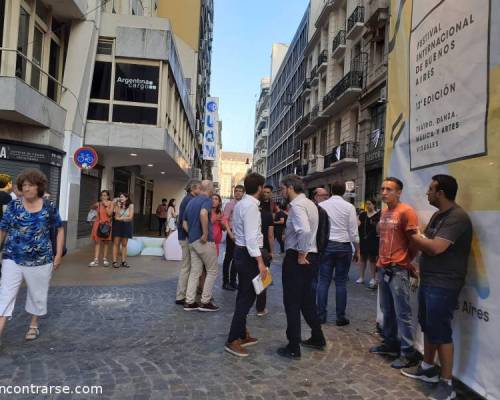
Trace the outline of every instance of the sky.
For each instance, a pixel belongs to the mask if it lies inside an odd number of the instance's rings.
[[[214,0],[215,7],[214,22],[214,36],[212,60],[211,96],[219,97],[219,116],[223,123],[222,136],[223,151],[253,152],[253,141],[255,118],[255,105],[259,95],[261,78],[270,75],[270,60],[272,44],[278,42],[289,44],[307,8],[308,0]]]

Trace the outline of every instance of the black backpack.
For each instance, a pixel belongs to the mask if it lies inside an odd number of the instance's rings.
[[[318,228],[316,238],[317,248],[319,253],[323,252],[326,248],[328,244],[330,233],[330,224],[329,217],[326,211],[321,207],[317,204],[318,212]]]

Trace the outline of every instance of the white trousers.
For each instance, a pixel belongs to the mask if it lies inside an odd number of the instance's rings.
[[[49,286],[53,268],[53,264],[49,264],[32,267],[21,266],[10,260],[2,260],[2,275],[0,285],[0,316],[11,317],[15,304],[17,295],[24,278],[27,286],[27,294],[25,310],[32,315],[41,316],[47,314],[47,299]]]

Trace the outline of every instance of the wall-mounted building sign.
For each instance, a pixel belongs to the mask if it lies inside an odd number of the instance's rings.
[[[47,164],[59,167],[63,166],[63,153],[58,153],[47,149],[28,146],[0,142],[0,159],[38,163],[39,164]]]
[[[216,141],[218,126],[218,122],[219,118],[218,115],[219,99],[216,97],[210,97],[206,99],[205,114],[205,122],[203,142],[203,159],[206,160],[212,160],[212,161],[216,159]]]
[[[155,66],[140,65],[134,64],[116,63],[114,98],[115,100],[131,102],[150,103],[158,103],[159,68]]]

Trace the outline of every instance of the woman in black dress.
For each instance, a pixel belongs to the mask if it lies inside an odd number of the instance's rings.
[[[370,271],[370,279],[368,287],[375,290],[377,286],[375,278],[375,268],[378,256],[379,246],[379,238],[377,232],[377,225],[380,220],[380,212],[376,208],[376,202],[372,199],[367,199],[365,202],[366,211],[362,211],[359,216],[359,225],[360,247],[361,259],[359,263],[360,269],[360,276],[356,282],[359,284],[364,284],[364,277],[367,265],[369,263]]]
[[[127,260],[127,247],[128,239],[132,238],[133,232],[133,228],[132,223],[134,215],[134,208],[131,200],[129,194],[124,193],[120,193],[118,200],[115,204],[114,209],[114,219],[112,227],[113,247],[113,261],[112,265],[115,269],[120,267],[117,260],[119,252],[119,248],[121,244],[121,267],[129,267]]]

